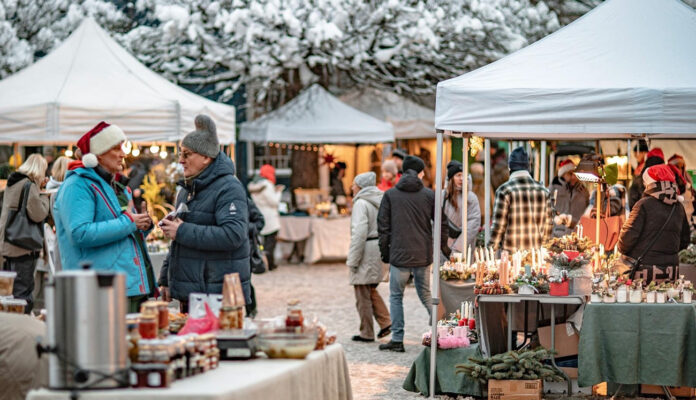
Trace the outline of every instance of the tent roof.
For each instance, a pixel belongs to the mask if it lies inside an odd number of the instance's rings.
[[[319,85],[315,84],[303,91],[296,97],[281,107],[252,121],[241,124],[240,140],[255,142],[320,143],[346,144],[351,143],[373,143],[392,142],[394,138],[394,128],[388,123],[377,119],[353,108],[340,101]]]
[[[345,103],[376,118],[389,122],[394,126],[394,134],[397,139],[431,138],[434,131],[434,110],[420,105],[395,93],[371,88],[366,88],[351,92],[339,97]]]
[[[624,138],[645,133],[663,137],[696,136],[696,49],[696,12],[678,0],[608,0],[574,22],[541,40],[493,63],[466,74],[437,84],[436,129],[475,133],[489,137],[583,139],[589,134],[594,138]]]
[[[177,141],[193,128],[193,119],[197,113],[208,113],[217,124],[220,143],[235,143],[235,107],[214,102],[177,86],[146,67],[124,49],[90,18],[85,18],[79,27],[60,46],[37,62],[0,82],[0,141],[21,142],[73,142],[102,119],[119,125],[133,141]]]

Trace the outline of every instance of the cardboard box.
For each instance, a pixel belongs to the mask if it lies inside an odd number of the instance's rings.
[[[668,387],[672,395],[678,397],[696,397],[696,388],[686,387]],[[641,394],[649,394],[664,395],[664,392],[662,386],[652,385],[647,385],[643,384],[641,387]]]
[[[542,398],[543,384],[541,380],[488,380],[488,400],[541,400]]]
[[[555,349],[557,353],[556,358],[570,356],[578,354],[579,336],[573,329],[567,329],[567,323],[563,323],[555,325]],[[551,326],[539,327],[537,331],[540,343],[544,348],[551,349]]]

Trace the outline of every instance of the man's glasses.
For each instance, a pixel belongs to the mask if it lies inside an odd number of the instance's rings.
[[[179,157],[183,159],[187,159],[191,157],[191,156],[196,153],[189,151],[185,151],[180,150],[179,153]]]

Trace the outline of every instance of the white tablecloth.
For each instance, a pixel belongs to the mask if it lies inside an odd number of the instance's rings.
[[[103,399],[119,399],[138,400],[161,399],[171,400],[198,399],[232,400],[269,399],[307,400],[311,399],[338,400],[352,400],[352,392],[346,360],[342,346],[335,344],[322,351],[315,351],[304,360],[281,360],[259,359],[247,361],[236,361],[222,362],[219,368],[197,376],[177,381],[168,389],[127,389],[80,392],[80,400]],[[69,399],[69,392],[42,389],[30,392],[27,398],[33,400]]]
[[[335,261],[346,260],[350,243],[350,217],[327,218],[315,217],[303,217],[281,216],[281,228],[278,235],[278,239],[290,242],[307,241],[304,253],[305,255],[304,260],[308,263],[315,263],[321,260],[326,261]]]

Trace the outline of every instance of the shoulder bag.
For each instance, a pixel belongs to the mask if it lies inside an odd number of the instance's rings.
[[[33,221],[28,217],[26,209],[30,189],[32,182],[28,181],[24,184],[20,199],[20,203],[16,210],[9,210],[5,233],[5,240],[10,243],[16,246],[27,250],[36,251],[40,251],[43,247],[43,233],[42,226],[43,222],[37,223]]]
[[[673,206],[667,219],[663,225],[657,233],[653,238],[648,246],[644,250],[640,256],[636,259],[622,254],[621,260],[632,268],[629,270],[624,272],[624,274],[628,273],[631,280],[634,279],[635,274],[638,269],[642,267],[642,261],[644,257],[647,253],[653,246],[661,235],[671,219],[672,215],[673,215],[678,203]]]

